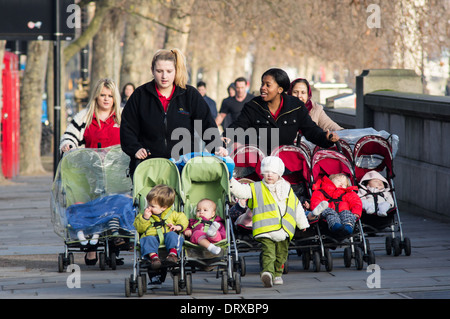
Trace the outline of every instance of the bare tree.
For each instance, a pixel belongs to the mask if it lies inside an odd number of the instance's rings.
[[[130,82],[137,86],[148,82],[151,76],[151,56],[155,49],[155,45],[157,38],[158,29],[158,24],[154,22],[160,10],[160,6],[157,0],[132,0],[125,9],[127,12],[125,33],[123,43],[123,50],[121,71],[120,78],[121,87]]]
[[[184,52],[186,51],[187,43],[191,26],[191,18],[190,13],[195,0],[171,0],[170,15],[168,23],[173,28],[168,28],[166,32],[166,41],[164,46],[169,49],[173,48],[177,48]]]
[[[21,108],[20,111],[20,175],[31,175],[45,172],[41,162],[40,146],[41,138],[42,97],[44,90],[45,75],[49,45],[49,41],[31,41],[28,46],[27,63],[25,70],[20,97]]]
[[[93,40],[93,54],[92,59],[93,61],[90,82],[92,88],[100,78],[112,78],[118,86],[119,84],[120,71],[121,63],[121,50],[120,43],[123,36],[124,28],[124,16],[122,10],[113,7],[106,15],[100,28]]]

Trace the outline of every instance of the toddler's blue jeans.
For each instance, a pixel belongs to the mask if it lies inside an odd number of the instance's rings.
[[[158,236],[147,236],[140,239],[141,251],[141,255],[144,256],[151,253],[158,253],[158,249],[160,245],[160,241]],[[178,254],[180,253],[184,240],[182,236],[173,231],[164,234],[164,244],[167,250],[168,251],[173,248],[177,249]]]

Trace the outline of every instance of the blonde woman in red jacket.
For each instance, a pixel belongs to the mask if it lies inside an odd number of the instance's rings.
[[[90,148],[107,147],[120,144],[120,124],[121,122],[120,93],[114,81],[107,78],[98,80],[94,89],[90,100],[85,108],[76,114],[63,135],[60,142],[60,148],[61,152],[66,152],[72,149],[83,147]]]
[[[354,226],[357,220],[361,217],[362,209],[362,204],[361,200],[355,191],[359,190],[357,186],[351,186],[349,179],[345,174],[333,174],[328,177],[324,177],[313,185],[313,193],[311,197],[311,208],[312,210],[324,201],[328,202],[328,207],[321,214],[322,217],[326,219],[329,229],[334,233],[345,236],[353,233]]]

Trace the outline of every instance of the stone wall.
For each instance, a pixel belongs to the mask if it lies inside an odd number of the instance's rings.
[[[445,218],[450,218],[450,141],[446,139],[450,134],[450,98],[399,92],[380,91],[366,94],[364,98],[365,106],[371,116],[370,120],[376,130],[383,130],[399,136],[399,149],[394,162],[395,182],[397,199],[410,210],[426,215],[431,214]]]

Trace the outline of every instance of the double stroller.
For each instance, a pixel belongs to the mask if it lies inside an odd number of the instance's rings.
[[[100,269],[104,270],[107,264],[112,270],[116,269],[118,253],[122,250],[129,250],[134,230],[133,223],[135,214],[131,194],[131,181],[127,175],[129,157],[123,153],[119,145],[106,148],[95,149],[81,148],[65,153],[58,166],[52,187],[51,196],[51,219],[55,233],[64,240],[64,252],[58,255],[58,271],[63,272],[65,267],[74,263],[74,257],[73,252],[82,252],[97,251]]]
[[[192,274],[206,269],[217,268],[217,275],[221,274],[221,288],[224,294],[228,292],[230,287],[240,294],[241,288],[240,274],[236,271],[238,258],[232,255],[230,240],[234,235],[232,230],[229,226],[228,210],[229,190],[229,169],[223,159],[212,155],[201,154],[205,156],[186,157],[182,165],[172,160],[160,158],[149,159],[142,162],[137,166],[133,178],[133,194],[135,206],[139,214],[147,207],[146,196],[153,187],[159,184],[164,184],[173,188],[177,194],[173,209],[180,212],[184,212],[188,219],[195,218],[196,205],[201,199],[208,198],[217,204],[216,213],[225,221],[226,239],[215,244],[223,250],[219,255],[213,255],[204,248],[185,239],[177,265],[164,265],[158,270],[151,269],[140,254],[140,248],[139,233],[135,234],[135,246],[133,272],[130,277],[125,279],[125,295],[129,296],[136,291],[139,296],[143,296],[147,289],[148,278],[150,282],[160,284],[164,282],[169,272],[173,279],[173,291],[176,296],[184,289],[188,295],[192,294]],[[159,246],[158,255],[163,257],[168,254],[163,244]]]

